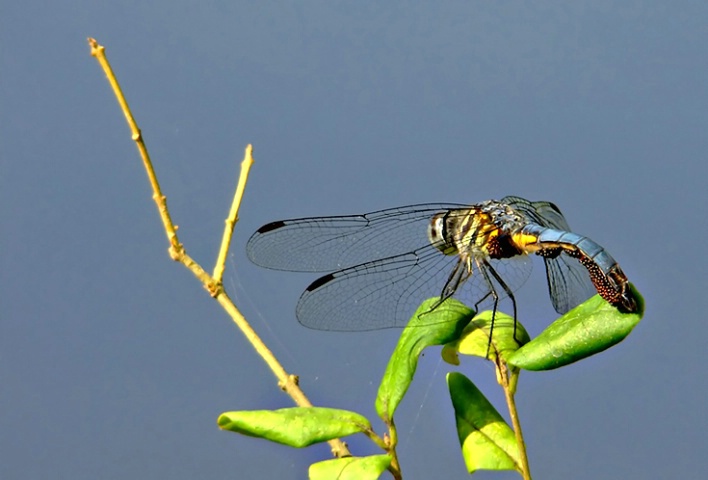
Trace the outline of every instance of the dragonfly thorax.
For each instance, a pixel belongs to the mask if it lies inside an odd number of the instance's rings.
[[[433,246],[446,255],[454,255],[458,253],[458,250],[453,237],[450,233],[447,223],[447,219],[450,212],[437,213],[428,224],[428,239]]]
[[[428,238],[431,244],[445,255],[462,255],[467,258],[481,258],[488,257],[496,259],[507,258],[527,253],[523,247],[515,243],[515,238],[525,224],[524,217],[518,212],[508,206],[496,201],[486,201],[466,209],[456,209],[439,213],[433,216],[428,226]]]

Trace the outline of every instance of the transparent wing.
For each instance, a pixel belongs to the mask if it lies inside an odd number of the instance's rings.
[[[545,262],[549,292],[554,308],[558,313],[563,314],[586,300],[596,292],[586,269],[578,260],[569,256],[565,253],[561,253],[557,258],[545,258]]]
[[[377,260],[344,269],[320,278],[311,284],[301,296],[296,309],[296,315],[301,324],[312,329],[338,331],[361,331],[404,326],[424,299],[440,295],[449,277],[460,260],[458,256],[446,256],[431,245],[403,254]],[[529,276],[532,264],[527,256],[488,261],[512,291],[520,287]],[[475,265],[472,275],[455,292],[453,296],[471,307],[481,300],[491,303],[490,287]],[[502,287],[495,283],[493,287],[502,299],[506,296]]]
[[[360,215],[304,218],[273,222],[263,226],[254,233],[247,243],[247,253],[251,261],[263,267],[279,270],[311,272],[324,272],[344,269],[376,259],[396,256],[416,251],[429,245],[427,230],[431,218],[437,213],[449,210],[464,208],[464,205],[435,203],[415,205],[388,209]]]
[[[589,298],[596,292],[587,271],[577,260],[563,253],[554,258],[544,258],[546,269],[549,292],[554,308],[558,313],[563,314]],[[571,231],[567,221],[557,206],[551,202],[543,201],[532,202],[519,197],[508,196],[501,200],[525,214],[529,221],[545,227],[567,232]]]
[[[404,326],[424,299],[441,295],[452,273],[461,261],[459,255],[444,255],[428,240],[428,227],[433,216],[444,211],[468,215],[470,205],[436,203],[407,206],[358,215],[296,219],[273,222],[262,227],[252,236],[247,245],[248,256],[254,263],[269,268],[294,271],[335,271],[314,281],[301,296],[296,309],[298,320],[305,326],[319,330],[358,331]],[[454,290],[453,296],[471,306],[483,299],[492,301],[491,288],[504,298],[504,289],[498,284],[489,285],[479,271],[473,270],[472,275]],[[529,277],[531,263],[525,256],[514,259],[490,260],[491,264],[512,292]]]
[[[545,227],[563,231],[571,231],[567,221],[558,207],[551,202],[545,201],[538,201],[532,202],[520,197],[512,196],[506,196],[501,201],[524,213],[529,221]]]

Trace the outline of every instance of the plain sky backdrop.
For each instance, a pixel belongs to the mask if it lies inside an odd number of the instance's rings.
[[[704,2],[400,2],[86,1],[40,2],[34,0],[0,4],[0,479],[305,478],[308,463],[329,457],[326,445],[298,451],[218,430],[215,419],[222,411],[288,407],[291,402],[227,316],[184,268],[172,261],[140,159],[102,71],[89,53],[88,35],[103,44],[139,122],[186,250],[211,271],[245,145],[254,144],[256,160],[232,246],[226,283],[237,303],[316,404],[357,410],[376,421],[373,406],[377,385],[397,337],[396,330],[348,334],[311,331],[300,326],[293,315],[297,297],[315,276],[264,270],[249,264],[243,248],[251,232],[266,222],[291,217],[356,213],[421,202],[476,202],[509,194],[557,202],[576,231],[607,247],[646,298],[646,317],[625,342],[597,356],[557,371],[522,374],[517,397],[534,476],[539,479],[708,478],[705,354],[708,330],[704,315],[708,194],[708,4]],[[397,415],[405,478],[466,478],[444,379],[450,369],[433,349],[422,356],[419,374]],[[532,277],[518,293],[520,319],[534,335],[555,318],[538,262]],[[460,367],[503,412],[503,399],[489,364],[469,359]],[[377,452],[364,438],[349,440],[356,454]],[[479,479],[515,479],[517,474],[482,472]]]

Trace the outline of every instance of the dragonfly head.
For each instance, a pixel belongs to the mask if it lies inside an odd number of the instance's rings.
[[[428,238],[431,244],[445,255],[454,255],[458,254],[458,250],[448,229],[447,220],[450,212],[444,212],[434,215],[428,226]]]

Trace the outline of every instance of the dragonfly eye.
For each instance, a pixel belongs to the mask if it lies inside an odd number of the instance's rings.
[[[454,255],[458,253],[458,250],[448,232],[446,225],[447,213],[439,213],[434,216],[428,226],[428,238],[431,244],[445,255]]]

